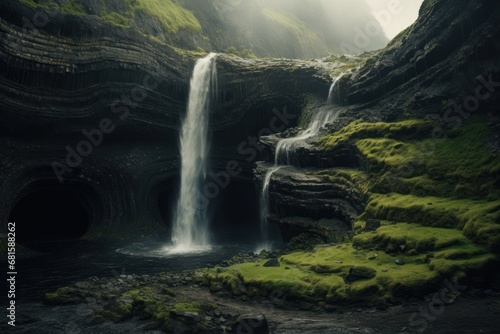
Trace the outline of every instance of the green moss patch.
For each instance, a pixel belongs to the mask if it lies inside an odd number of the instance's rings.
[[[370,201],[366,209],[365,217],[408,222],[419,223],[427,226],[456,228],[463,229],[464,234],[476,242],[485,245],[494,252],[500,250],[500,227],[499,223],[500,215],[500,201],[475,201],[467,199],[454,199],[439,197],[419,197],[411,195],[403,195],[395,193],[385,195],[381,194],[372,194]]]
[[[246,263],[212,270],[209,276],[212,283],[219,282],[229,285],[239,282],[243,283],[247,289],[263,295],[276,294],[285,295],[290,299],[312,299],[332,303],[344,303],[363,302],[371,304],[392,296],[422,296],[436,288],[446,278],[463,277],[471,270],[481,270],[493,260],[494,256],[489,254],[482,248],[472,243],[458,231],[437,231],[438,240],[433,235],[434,228],[403,224],[381,227],[378,232],[363,234],[355,237],[354,247],[349,243],[333,246],[318,246],[311,252],[297,252],[282,256],[280,260],[281,267],[263,267],[264,261],[256,263]],[[435,251],[432,257],[416,252],[403,251],[397,256],[390,255],[377,248],[390,242],[400,243],[408,248],[422,250],[431,249]],[[403,265],[395,264],[397,259],[404,261]],[[356,279],[349,280],[354,274]],[[444,239],[438,239],[442,234]]]
[[[371,123],[355,121],[338,131],[332,134],[323,136],[316,143],[319,147],[325,150],[332,150],[345,143],[351,140],[363,138],[381,138],[385,137],[389,138],[408,137],[412,136],[413,137],[429,134],[434,127],[433,123],[423,120],[413,119],[392,123],[387,123],[383,122]]]
[[[488,143],[491,133],[484,115],[478,115],[464,122],[454,129],[443,132],[437,128],[436,124],[421,120],[408,120],[392,123],[378,123],[354,122],[339,131],[323,137],[317,141],[318,147],[327,150],[333,150],[343,145],[351,145],[359,152],[366,167],[364,173],[366,182],[355,182],[364,185],[363,192],[368,199],[366,210],[361,219],[371,218],[392,221],[417,223],[428,226],[454,228],[461,229],[465,235],[478,244],[484,245],[491,251],[500,253],[500,156],[490,150]],[[335,170],[321,172],[336,177]]]
[[[118,27],[125,28],[131,27],[135,24],[137,14],[142,13],[157,20],[164,33],[168,35],[176,34],[180,31],[197,32],[201,31],[201,25],[192,12],[184,8],[177,2],[170,0],[123,0],[123,4],[124,10],[120,12],[109,11],[104,0],[102,4],[102,10],[96,15],[103,21]],[[60,5],[52,0],[42,0],[38,1],[32,0],[20,0],[26,5],[37,8],[49,8],[57,10],[64,14],[81,15],[90,15],[81,0],[69,0]]]
[[[435,228],[415,224],[401,223],[387,224],[377,229],[376,232],[359,234],[353,238],[353,246],[366,249],[373,248],[389,252],[404,253],[414,250],[418,253],[422,253],[434,251],[449,247],[460,246],[475,247],[475,250],[480,251],[484,254],[485,250],[482,247],[475,245],[468,239],[463,234],[460,230],[455,229]]]

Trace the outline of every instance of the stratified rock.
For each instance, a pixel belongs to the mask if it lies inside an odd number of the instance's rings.
[[[205,54],[184,52],[145,36],[137,30],[112,27],[91,16],[65,15],[41,8],[35,10],[17,1],[0,1],[0,112],[2,120],[0,124],[0,182],[3,191],[0,195],[1,222],[7,222],[14,206],[29,194],[45,188],[58,188],[76,194],[80,205],[89,211],[88,238],[117,238],[165,232],[164,216],[172,216],[158,208],[158,199],[175,189],[179,171],[178,130],[186,108],[190,77],[195,60]],[[213,134],[211,158],[214,174],[227,171],[229,161],[241,171],[232,177],[240,181],[251,182],[251,171],[255,159],[239,152],[239,145],[273,124],[281,130],[297,125],[305,94],[326,96],[331,79],[328,74],[334,65],[325,62],[280,59],[272,60],[251,60],[220,54],[217,58],[219,93],[218,103],[211,112],[210,129]],[[68,150],[77,151],[82,142],[92,142],[92,151],[71,167],[67,165]],[[46,15],[51,18],[46,26],[27,28],[22,19]],[[101,130],[103,119],[111,130],[105,133]]]

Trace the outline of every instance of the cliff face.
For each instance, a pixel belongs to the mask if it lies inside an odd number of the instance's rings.
[[[378,49],[386,45],[387,40],[378,22],[373,16],[368,5],[364,3],[353,5],[351,1],[344,0],[332,2],[321,0],[270,0],[266,1],[250,0],[224,0],[204,1],[190,0],[174,1],[144,0],[140,1],[120,0],[101,1],[87,0],[42,0],[38,1],[26,0],[8,0],[9,3],[21,3],[39,10],[48,10],[53,16],[60,13],[73,15],[75,19],[83,17],[92,21],[93,27],[103,25],[122,28],[128,33],[133,30],[148,38],[164,44],[187,50],[227,52],[247,57],[283,57],[292,58],[325,57],[334,52],[351,52],[352,47],[344,47],[345,41],[351,42],[360,33],[366,36],[366,23],[370,21],[370,28],[376,31],[367,42],[357,46],[355,52]],[[68,26],[67,30],[75,30],[75,27]]]
[[[318,219],[335,217],[354,227],[361,228],[367,219],[391,222],[409,222],[430,226],[462,229],[467,237],[493,251],[498,251],[500,243],[498,219],[499,199],[497,188],[499,184],[499,123],[497,102],[499,94],[500,70],[498,62],[500,9],[496,1],[464,1],[458,6],[454,1],[427,1],[418,20],[384,49],[378,52],[361,67],[343,76],[336,85],[333,109],[340,113],[339,117],[318,136],[308,140],[295,151],[292,167],[282,169],[275,173],[270,184],[271,219],[278,222],[287,238],[291,239],[305,232],[317,238],[311,219],[316,221],[317,229],[324,231],[324,224]],[[268,156],[273,157],[277,143],[289,133],[261,137],[261,142],[269,151]],[[324,208],[323,193],[332,203],[329,213],[317,214],[319,206]],[[338,187],[346,185],[348,190],[359,189],[361,195],[354,196],[348,191],[338,191]],[[261,166],[254,172],[260,183],[264,173]],[[316,185],[306,182],[311,177],[324,187],[319,192]],[[322,236],[324,242],[335,236],[336,232],[332,227],[330,236]],[[349,206],[355,209],[352,216],[345,214]],[[305,221],[303,230],[297,227],[300,220]],[[294,170],[293,177],[287,177],[290,169]]]
[[[14,207],[28,195],[34,193],[43,198],[45,189],[62,191],[75,198],[88,214],[88,235],[134,234],[138,231],[155,231],[171,219],[170,209],[176,193],[179,168],[178,129],[186,108],[190,74],[195,60],[205,54],[182,51],[146,38],[136,31],[110,27],[90,16],[63,15],[40,9],[35,10],[13,1],[1,3],[0,38],[0,110],[2,114],[0,181],[3,191],[0,200],[1,222],[7,222]],[[329,86],[328,68],[332,64],[283,60],[244,60],[233,56],[221,55],[217,59],[220,92],[216,109],[211,116],[213,173],[224,171],[229,160],[236,161],[242,170],[234,179],[250,181],[252,165],[260,151],[251,146],[252,140],[263,128],[278,131],[297,124],[304,92],[325,95]]]

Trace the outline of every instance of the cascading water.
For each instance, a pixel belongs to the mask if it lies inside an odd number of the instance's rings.
[[[264,249],[271,250],[271,242],[269,238],[269,225],[267,219],[269,212],[269,187],[272,175],[285,166],[291,165],[296,148],[302,143],[308,139],[318,135],[320,130],[327,124],[335,120],[338,116],[338,112],[332,112],[330,105],[333,101],[333,94],[336,81],[335,79],[330,88],[327,100],[327,105],[319,108],[312,117],[307,128],[295,137],[287,138],[280,140],[277,144],[275,152],[274,166],[267,171],[264,177],[260,202],[260,216],[261,222],[260,226],[261,234],[261,242],[258,247],[257,251]]]
[[[180,193],[174,217],[172,240],[173,246],[172,253],[181,253],[206,250],[210,249],[208,233],[208,221],[206,208],[200,206],[199,196],[205,179],[208,147],[207,138],[208,131],[210,106],[217,90],[216,54],[211,52],[208,56],[196,62],[190,83],[190,89],[187,113],[183,122],[180,136],[181,158],[181,182]]]

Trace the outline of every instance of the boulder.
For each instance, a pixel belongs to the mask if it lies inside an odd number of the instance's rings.
[[[280,267],[280,264],[278,260],[279,259],[273,258],[269,260],[262,266],[267,267]]]

